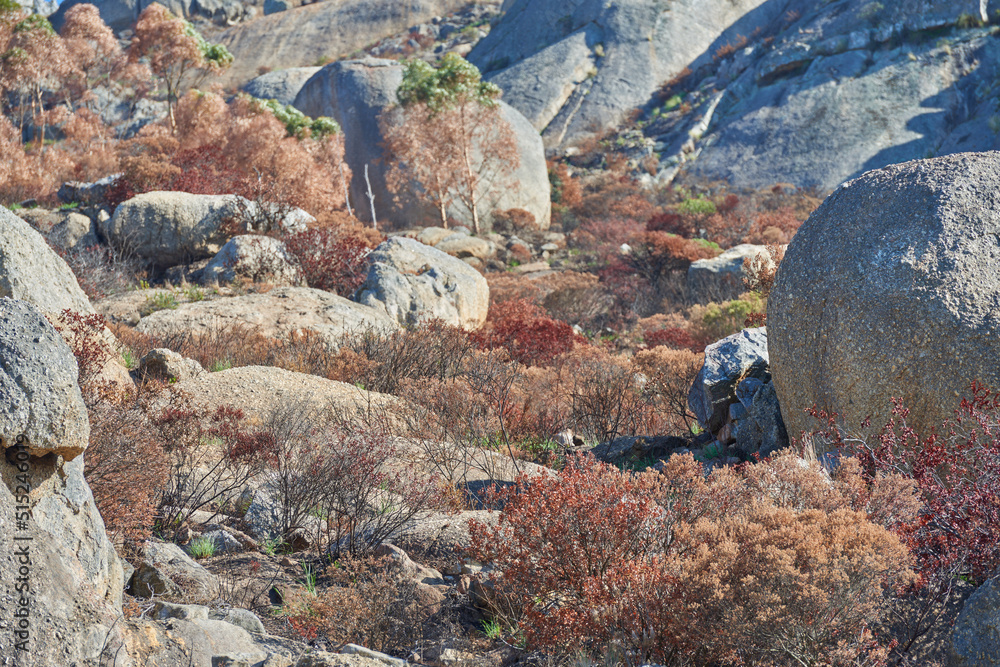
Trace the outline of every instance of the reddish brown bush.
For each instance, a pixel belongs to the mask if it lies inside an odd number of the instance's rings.
[[[675,327],[653,330],[652,332],[644,333],[644,342],[650,348],[654,348],[659,346],[663,346],[674,349],[685,349],[695,351],[700,351],[704,347],[696,341],[687,330]]]
[[[366,259],[374,246],[370,240],[347,232],[347,230],[326,227],[309,230],[284,237],[285,244],[289,252],[298,260],[307,283],[311,287],[336,293],[345,297],[350,297],[364,281],[368,268]]]
[[[499,211],[495,211],[493,215],[492,228],[494,232],[503,233],[510,233],[525,230],[537,229],[537,222],[533,213],[524,209],[516,208]]]
[[[911,591],[919,612],[906,616],[905,636],[898,650],[903,656],[938,620],[955,592],[955,579],[961,576],[980,583],[994,573],[1000,564],[1000,544],[996,539],[1000,526],[1000,513],[996,500],[1000,492],[1000,395],[977,383],[972,383],[969,398],[963,398],[954,416],[933,433],[918,434],[906,422],[908,411],[897,399],[890,419],[874,440],[851,437],[836,425],[835,417],[814,410],[814,415],[830,424],[819,436],[824,445],[839,447],[840,451],[857,456],[866,484],[876,486],[886,475],[901,475],[918,490],[920,502],[919,512],[909,516],[904,513],[890,514],[890,524],[915,556],[918,579]]]
[[[570,463],[559,475],[520,479],[515,487],[493,491],[505,507],[495,526],[470,521],[472,556],[498,566],[492,578],[497,597],[509,600],[521,616],[511,619],[532,646],[558,651],[596,653],[602,645],[617,647],[629,663],[831,665],[884,664],[885,653],[868,630],[887,616],[886,594],[909,580],[908,553],[898,539],[855,507],[856,468],[832,484],[816,463],[804,466],[789,453],[740,470],[718,470],[706,479],[701,466],[689,455],[672,457],[660,473],[629,474],[584,458]]]
[[[514,360],[527,365],[545,365],[558,355],[570,350],[578,338],[568,323],[550,319],[538,306],[523,300],[514,300],[491,306],[487,325],[472,336],[474,342],[482,349],[504,348]]]

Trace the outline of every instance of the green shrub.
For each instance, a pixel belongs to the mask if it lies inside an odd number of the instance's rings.
[[[200,537],[191,541],[188,548],[193,558],[197,559],[208,558],[214,556],[216,549],[215,542],[211,539],[204,537]]]

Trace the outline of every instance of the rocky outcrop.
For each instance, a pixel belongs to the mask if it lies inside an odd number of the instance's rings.
[[[160,310],[142,318],[137,327],[139,332],[162,336],[174,335],[184,333],[203,334],[229,326],[245,326],[266,337],[286,339],[294,333],[309,330],[316,332],[335,347],[347,333],[371,329],[390,331],[398,328],[396,320],[385,315],[385,311],[356,303],[332,293],[310,288],[284,287],[267,292],[220,299],[206,300],[182,304],[175,309]]]
[[[711,46],[708,56],[690,61],[691,74],[665,97],[647,100],[642,154],[662,157],[657,179],[664,182],[679,176],[683,182],[725,181],[738,188],[760,188],[782,183],[828,191],[870,169],[914,159],[965,151],[991,150],[999,147],[995,103],[988,89],[1000,71],[1000,50],[988,27],[974,27],[985,16],[993,17],[997,3],[974,0],[899,0],[892,2],[841,0],[820,5],[806,0],[771,0],[746,16],[782,6],[783,14],[764,26],[763,32],[743,31]]]
[[[160,270],[214,256],[232,235],[233,230],[259,226],[275,215],[254,203],[233,195],[202,195],[179,192],[154,191],[138,195],[120,204],[111,218],[100,225],[100,231],[113,245],[146,261],[156,270]],[[305,220],[312,217],[296,208],[282,215],[278,224],[288,231],[305,230]]]
[[[706,304],[712,302],[721,302],[738,298],[743,293],[747,291],[743,281],[744,276],[743,263],[745,259],[753,259],[759,255],[769,256],[766,247],[752,244],[742,244],[727,250],[715,258],[693,261],[687,272],[686,283],[689,302],[697,304]]]
[[[705,347],[705,363],[696,378],[688,396],[688,405],[704,429],[714,433],[728,422],[729,405],[737,401],[736,388],[739,382],[749,377],[754,377],[764,381],[769,380],[768,361],[768,337],[764,328],[747,329]]]
[[[281,286],[293,286],[305,284],[301,269],[295,257],[289,253],[284,243],[275,238],[259,235],[242,235],[231,238],[220,250],[205,267],[195,273],[193,277],[194,281],[203,284],[230,283],[238,277],[245,278],[257,283],[264,282]]]
[[[789,246],[768,301],[768,345],[775,386],[789,434],[794,437],[817,426],[803,411],[813,406],[836,413],[854,431],[870,416],[873,430],[886,423],[896,396],[910,409],[908,424],[924,434],[950,416],[974,379],[1000,388],[1000,369],[994,361],[1000,353],[1000,279],[996,239],[1000,233],[1000,152],[963,154],[902,164],[873,171],[839,188],[805,222]]]
[[[517,0],[506,5],[506,15],[468,56],[484,73],[485,77],[503,87],[506,101],[523,113],[542,135],[548,148],[563,148],[620,123],[631,109],[645,105],[662,84],[689,66],[693,69],[710,60],[718,45],[737,41],[737,34],[748,35],[783,15],[789,3],[781,0],[678,0],[665,4],[656,0],[638,0],[627,3],[608,3],[589,0]]]
[[[217,41],[228,47],[235,57],[233,65],[221,78],[224,85],[241,85],[258,75],[260,67],[284,68],[312,66],[323,59],[335,59],[359,50],[387,35],[403,31],[414,25],[457,10],[467,4],[467,0],[414,0],[403,3],[396,0],[337,0],[308,5],[276,13],[231,27],[220,35]]]
[[[293,104],[299,92],[306,82],[322,68],[319,67],[294,67],[285,69],[268,72],[253,79],[243,86],[242,91],[259,99],[275,99],[282,104],[288,105]]]
[[[220,584],[218,578],[192,559],[176,544],[169,543],[147,542],[144,546],[140,562],[131,580],[131,593],[137,597],[150,598],[155,596],[170,600],[180,600],[198,604],[210,602],[217,597],[220,591]]]
[[[403,325],[434,319],[469,330],[478,329],[485,321],[489,306],[489,287],[484,277],[465,263],[440,251],[405,237],[395,237],[384,242],[371,253],[369,273],[354,298],[360,303],[382,311],[394,321]]]
[[[79,286],[76,278],[65,262],[51,250],[39,233],[32,229],[28,224],[0,205],[0,297],[8,297],[28,302],[43,312],[57,313],[67,309],[86,314],[94,312],[88,299]]]
[[[221,25],[229,24],[250,18],[255,14],[254,3],[241,0],[95,0],[89,3],[97,6],[103,21],[116,32],[120,32],[131,29],[143,10],[155,1],[167,8],[175,15],[190,19],[207,19]],[[50,20],[56,29],[60,29],[65,19],[66,10],[87,0],[65,0],[51,16]]]
[[[0,463],[0,548],[6,556],[0,560],[0,580],[7,582],[0,596],[0,612],[6,627],[0,634],[0,654],[28,667],[72,664],[93,667],[112,657],[121,645],[120,628],[114,627],[121,614],[123,571],[83,476],[83,451],[90,435],[87,414],[76,380],[77,366],[70,350],[39,312],[24,302],[0,298],[0,416],[0,439],[6,455]],[[18,582],[28,584],[27,593],[14,589]],[[18,448],[18,436],[26,437],[26,447]]]
[[[166,348],[158,348],[150,351],[140,360],[137,369],[139,376],[156,378],[170,383],[179,382],[201,375],[205,370],[198,361],[186,358],[178,353]]]
[[[304,85],[294,105],[308,116],[332,116],[345,131],[345,158],[352,170],[351,195],[358,217],[371,221],[364,171],[367,164],[377,218],[411,226],[427,226],[440,223],[440,214],[432,206],[409,193],[391,194],[387,186],[381,145],[384,141],[379,125],[379,117],[397,103],[396,92],[402,80],[403,66],[395,61],[367,58],[362,60],[337,62],[325,67]],[[519,208],[529,211],[534,217],[539,228],[548,228],[551,216],[550,190],[543,146],[537,132],[514,108],[500,102],[500,115],[514,130],[520,163],[511,176],[511,184],[495,196],[486,198],[480,214],[485,225],[489,225],[492,211]],[[452,206],[447,214],[461,223],[471,225],[471,214],[458,206]]]

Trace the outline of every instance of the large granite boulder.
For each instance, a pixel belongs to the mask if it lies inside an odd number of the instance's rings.
[[[542,132],[547,148],[565,147],[620,123],[631,109],[645,105],[656,90],[687,67],[695,68],[712,61],[713,53],[722,45],[766,27],[785,12],[788,2],[757,0],[675,0],[669,4],[654,0],[609,3],[596,0],[517,0],[508,4],[504,17],[468,56],[484,73],[486,78],[504,88],[506,101],[524,114],[536,129]]]
[[[68,309],[85,314],[94,313],[93,308],[68,266],[46,243],[42,236],[23,220],[0,205],[0,297],[8,297],[28,302],[43,312],[56,313]]]
[[[140,562],[131,580],[131,594],[137,597],[149,598],[155,596],[161,596],[166,599],[198,604],[208,603],[216,598],[220,592],[220,583],[218,578],[192,559],[175,543],[145,542]]]
[[[477,329],[485,322],[489,306],[489,287],[484,277],[466,263],[439,250],[405,237],[394,237],[384,242],[371,253],[368,276],[354,297],[360,303],[382,311],[399,324],[406,325],[434,319],[469,330]]]
[[[1000,273],[997,268],[1000,257],[1000,152],[962,154],[896,165],[873,171],[839,188],[806,221],[792,241],[781,264],[768,303],[768,345],[774,382],[789,435],[795,438],[817,426],[803,411],[813,406],[837,413],[849,429],[857,430],[869,415],[873,431],[886,423],[896,396],[911,410],[907,422],[922,434],[952,415],[974,379],[1000,389]]]
[[[377,218],[416,227],[440,224],[440,213],[427,202],[408,193],[391,194],[387,186],[379,118],[397,103],[396,92],[402,80],[403,66],[396,61],[367,58],[361,60],[343,61],[326,66],[304,85],[295,101],[295,106],[309,116],[332,116],[345,131],[345,159],[352,170],[351,197],[355,204],[355,212],[361,219],[371,221],[364,171],[367,164]],[[519,208],[532,212],[539,228],[548,228],[551,215],[550,189],[543,145],[538,133],[522,115],[509,105],[500,102],[500,115],[511,127],[515,135],[520,163],[510,178],[510,184],[492,197],[485,197],[480,217],[488,229],[493,210]],[[458,222],[472,226],[471,213],[454,205],[447,213]],[[399,114],[385,116],[395,120]]]
[[[253,79],[243,86],[242,90],[253,97],[266,100],[275,99],[282,104],[288,105],[293,103],[304,84],[322,68],[319,67],[294,67],[285,69],[268,72]]]
[[[116,623],[121,614],[123,571],[83,475],[83,451],[90,435],[87,414],[76,380],[76,364],[70,350],[41,314],[25,302],[2,298],[0,302],[0,397],[0,440],[6,453],[0,465],[0,549],[6,556],[0,560],[0,614],[5,626],[0,635],[0,654],[15,664],[30,667],[109,664],[122,643]],[[26,447],[18,448],[18,437],[26,438]],[[29,587],[26,593],[15,588],[22,583]]]
[[[263,293],[185,303],[174,309],[159,310],[141,319],[137,327],[139,332],[160,336],[172,336],[186,333],[203,334],[229,326],[245,326],[264,336],[287,340],[293,333],[308,330],[315,331],[335,347],[346,334],[367,329],[392,331],[398,328],[396,320],[386,315],[385,309],[367,307],[326,291],[301,287],[282,287]]]
[[[203,195],[180,192],[153,191],[139,195],[120,204],[112,217],[100,225],[100,231],[112,244],[150,263],[154,269],[160,270],[201,259],[213,257],[233,234],[235,230],[261,224],[268,217],[257,204],[233,195]],[[312,217],[296,208],[287,213],[279,224],[288,231],[300,231],[305,229],[305,221]]]
[[[220,250],[205,267],[195,272],[194,281],[204,284],[230,283],[238,277],[245,278],[255,282],[264,282],[276,285],[288,285],[293,286],[305,284],[298,261],[288,251],[284,243],[272,237],[259,235],[242,235],[231,238]]]

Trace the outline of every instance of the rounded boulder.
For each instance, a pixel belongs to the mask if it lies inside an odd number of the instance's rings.
[[[974,379],[1000,390],[1000,233],[1000,152],[959,154],[905,163],[871,171],[841,186],[810,216],[789,245],[768,302],[768,347],[773,380],[789,435],[794,438],[820,425],[805,412],[813,406],[836,413],[847,430],[861,432],[864,419],[871,417],[869,432],[877,431],[888,419],[896,396],[910,409],[908,423],[923,434],[952,415]]]

